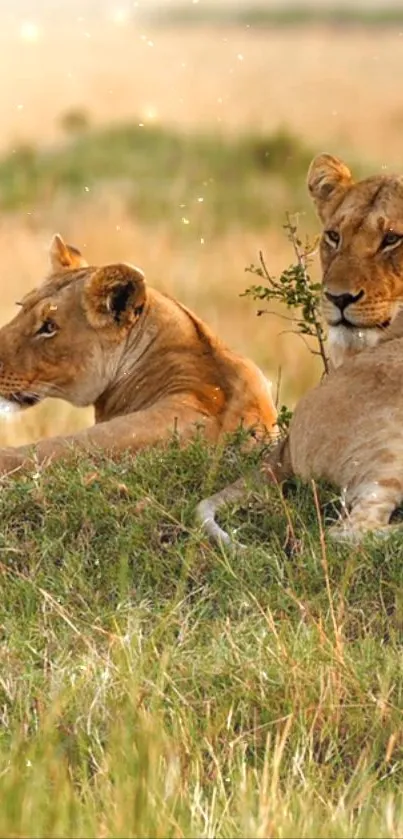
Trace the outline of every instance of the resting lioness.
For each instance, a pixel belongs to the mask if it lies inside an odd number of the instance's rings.
[[[322,312],[329,328],[328,340],[329,354],[334,367],[366,347],[374,346],[394,321],[399,311],[403,298],[403,177],[385,174],[376,175],[354,183],[350,170],[343,162],[327,154],[321,154],[312,161],[308,174],[308,188],[323,226],[320,244],[320,255],[322,271]],[[401,328],[396,322],[392,328]]]
[[[126,450],[134,452],[168,439],[175,432],[185,440],[201,425],[208,440],[215,442],[225,433],[235,430],[240,424],[255,431],[256,436],[273,432],[276,414],[267,380],[254,364],[230,351],[199,318],[175,300],[147,286],[142,271],[129,265],[119,264],[98,268],[88,266],[77,249],[68,246],[56,235],[51,246],[51,274],[41,286],[28,294],[21,303],[21,312],[0,330],[0,393],[4,409],[28,407],[47,397],[60,397],[77,406],[94,406],[96,425],[69,437],[56,437],[41,441],[34,446],[0,449],[0,473],[10,472],[33,459],[38,462],[67,456],[72,448],[90,451],[100,449],[110,453]]]
[[[329,155],[319,155],[310,166],[308,184],[324,226],[320,249],[323,272],[323,311],[330,328],[330,353],[335,369],[322,383],[303,397],[296,407],[286,440],[278,444],[262,469],[269,481],[281,481],[295,474],[303,479],[326,479],[344,491],[349,513],[342,522],[330,529],[335,538],[357,540],[369,530],[389,531],[390,516],[403,499],[403,428],[400,411],[403,405],[403,322],[398,313],[403,301],[403,178],[390,175],[379,175],[354,184],[351,174],[345,165]],[[198,520],[213,539],[230,542],[229,536],[219,528],[214,518],[217,509],[231,501],[242,501],[247,493],[247,483],[242,480],[200,504],[197,511]]]

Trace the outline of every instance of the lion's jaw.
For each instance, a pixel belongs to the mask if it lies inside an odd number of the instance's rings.
[[[364,349],[376,346],[382,338],[382,330],[375,328],[353,328],[339,325],[337,326],[329,326],[328,331],[328,347],[330,360],[333,368],[339,367],[344,361],[360,352]]]

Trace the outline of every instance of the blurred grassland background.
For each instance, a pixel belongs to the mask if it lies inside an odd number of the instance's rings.
[[[150,284],[177,296],[204,318],[233,348],[253,358],[276,385],[281,368],[281,401],[291,403],[317,379],[318,368],[300,338],[290,335],[288,323],[274,315],[256,319],[257,303],[239,296],[252,279],[245,271],[263,249],[269,270],[276,275],[294,259],[283,228],[286,211],[297,214],[301,235],[313,237],[320,229],[305,189],[306,170],[312,156],[323,149],[344,157],[358,174],[400,168],[403,119],[401,76],[403,41],[403,11],[400,3],[283,3],[226,1],[100,3],[88,0],[55,3],[20,1],[0,6],[0,121],[0,241],[1,323],[12,317],[19,296],[43,278],[47,269],[46,247],[55,230],[83,249],[90,263],[130,260],[142,266]],[[91,413],[51,401],[0,427],[3,442],[27,442],[40,436],[74,430],[91,422]],[[316,261],[312,269],[315,279],[319,274]]]

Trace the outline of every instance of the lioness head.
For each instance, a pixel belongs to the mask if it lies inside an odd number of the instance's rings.
[[[125,264],[112,265],[100,268],[90,267],[77,249],[65,244],[57,234],[51,243],[50,254],[51,273],[40,287],[32,291],[18,304],[21,308],[14,319],[0,329],[0,386],[1,408],[3,413],[32,406],[48,396],[62,398],[77,406],[92,405],[116,376],[122,354],[145,305],[146,295],[144,275],[139,269]]]
[[[403,178],[389,174],[377,175],[354,183],[350,170],[343,162],[328,154],[321,154],[312,161],[308,175],[308,187],[323,225],[320,246],[320,254],[323,276],[322,310],[329,327],[329,341],[331,358],[336,367],[345,357],[378,342],[395,319],[403,302]]]

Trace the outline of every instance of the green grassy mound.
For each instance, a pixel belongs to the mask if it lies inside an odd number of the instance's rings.
[[[129,211],[136,217],[151,222],[161,220],[183,227],[183,219],[188,217],[193,225],[208,219],[209,228],[216,232],[232,224],[266,225],[270,216],[278,218],[282,206],[295,202],[306,203],[305,176],[312,154],[302,140],[284,129],[267,136],[253,135],[233,139],[215,134],[197,135],[177,133],[173,130],[134,123],[110,127],[90,128],[82,114],[83,125],[76,126],[80,115],[73,113],[64,115],[63,128],[70,133],[61,144],[42,149],[29,145],[18,146],[0,159],[0,209],[33,212],[40,206],[45,206],[61,193],[94,197],[106,186],[124,197]]]
[[[403,549],[397,536],[387,543],[354,549],[328,546],[321,539],[321,524],[335,515],[334,495],[327,487],[320,490],[321,515],[319,521],[311,487],[289,485],[284,502],[275,488],[252,494],[247,508],[226,511],[224,520],[248,547],[239,553],[212,548],[192,526],[196,501],[252,467],[260,453],[242,455],[236,439],[219,456],[198,439],[186,449],[146,452],[134,461],[82,460],[2,485],[1,499],[0,568],[1,573],[0,768],[0,836],[195,837],[393,837],[402,835],[403,724],[402,611]],[[289,532],[293,530],[299,549],[289,551]]]

